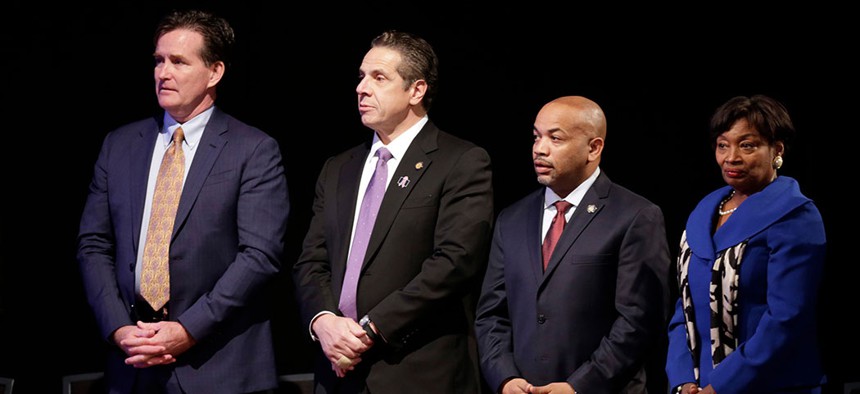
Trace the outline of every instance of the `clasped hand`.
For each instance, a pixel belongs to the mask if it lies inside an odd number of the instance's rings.
[[[534,386],[523,378],[514,378],[505,383],[503,387],[502,394],[576,394],[572,386],[566,382],[555,382],[542,386]]]
[[[312,329],[320,341],[323,352],[332,364],[332,369],[338,377],[344,377],[347,372],[352,370],[361,360],[361,355],[373,346],[373,342],[361,326],[351,318],[338,316],[331,314],[325,314],[320,316],[313,322]]]
[[[125,360],[125,364],[132,365],[136,368],[145,368],[157,365],[171,364],[176,361],[176,357],[183,353],[193,346],[195,341],[179,322],[165,321],[153,323],[146,323],[138,321],[136,326],[132,325],[121,327],[114,332],[113,337],[116,344],[129,356]]]

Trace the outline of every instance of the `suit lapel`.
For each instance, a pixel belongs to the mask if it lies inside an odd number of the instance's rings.
[[[207,177],[220,153],[228,141],[227,134],[228,130],[226,116],[216,108],[205,128],[184,184],[178,207],[171,240],[172,240],[183,226],[198,196]]]
[[[543,280],[544,274],[542,266],[542,252],[541,250],[543,241],[541,237],[544,211],[545,187],[543,192],[533,193],[534,198],[528,203],[525,221],[526,222],[525,233],[528,256],[528,264],[531,269],[535,283],[538,284]]]
[[[160,123],[154,118],[150,125],[141,129],[138,137],[139,139],[135,145],[140,148],[134,149],[130,152],[129,171],[130,176],[129,193],[132,223],[133,245],[136,254],[138,248],[146,196],[147,185],[154,147],[161,127]]]
[[[364,149],[358,149],[344,164],[340,169],[337,179],[337,199],[336,203],[337,209],[336,216],[344,219],[339,221],[338,233],[343,235],[343,238],[350,238],[353,221],[357,207],[356,204],[361,175],[369,150],[369,144],[366,144]],[[347,256],[342,256],[345,262]]]
[[[334,239],[339,239],[342,245],[338,250],[343,251],[337,256],[330,256],[332,263],[332,279],[338,292],[338,297],[345,272],[352,235],[352,228],[357,207],[356,203],[359,190],[360,179],[365,162],[370,149],[370,144],[366,143],[362,149],[355,149],[351,157],[341,166],[336,181],[336,198],[335,223],[337,223],[337,235]]]
[[[549,261],[547,271],[543,278],[548,278],[571,248],[581,234],[588,226],[601,212],[605,204],[604,200],[608,197],[610,183],[604,174],[600,174],[590,189],[588,190],[566,225]]]
[[[397,169],[388,186],[380,206],[376,221],[368,245],[362,270],[366,269],[367,262],[371,261],[372,257],[381,245],[399,212],[401,207],[414,188],[419,182],[430,166],[432,161],[430,154],[438,149],[437,141],[438,131],[429,121],[411,143],[403,157],[399,162]]]

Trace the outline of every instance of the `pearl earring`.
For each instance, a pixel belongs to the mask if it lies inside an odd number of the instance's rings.
[[[783,158],[779,155],[777,155],[773,160],[772,164],[774,169],[780,169],[783,164]]]

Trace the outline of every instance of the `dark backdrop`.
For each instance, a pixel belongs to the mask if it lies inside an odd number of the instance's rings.
[[[854,182],[848,158],[856,110],[856,29],[848,25],[845,11],[817,3],[815,9],[758,9],[727,5],[695,12],[687,9],[618,6],[596,9],[573,3],[564,9],[528,2],[508,6],[428,3],[413,5],[389,1],[309,4],[244,2],[203,4],[229,19],[238,33],[238,54],[219,90],[218,106],[279,139],[285,157],[292,205],[285,260],[287,269],[296,258],[309,220],[315,178],[326,157],[369,138],[370,131],[361,125],[356,107],[357,68],[372,38],[386,28],[394,28],[422,34],[436,49],[441,62],[441,92],[430,114],[438,126],[484,146],[493,157],[497,211],[537,187],[530,161],[531,124],[543,103],[562,95],[586,95],[601,104],[608,118],[608,138],[601,167],[613,180],[653,200],[663,208],[667,222],[667,236],[674,253],[687,214],[704,194],[723,184],[706,137],[707,119],[717,106],[734,95],[768,94],[786,103],[800,135],[781,173],[799,179],[803,192],[817,202],[827,226],[829,256],[820,317],[826,365],[835,389],[840,382],[860,380],[860,345],[855,339],[857,328],[846,321],[856,317],[858,296],[852,280],[860,273],[855,259],[848,259],[849,217],[855,217],[844,186]],[[59,392],[62,375],[102,370],[103,346],[83,294],[75,260],[77,225],[102,137],[116,126],[157,113],[152,76],[152,32],[158,17],[178,3],[148,2],[116,2],[97,6],[73,1],[53,6],[14,0],[2,14],[2,94],[4,193],[2,252],[0,263],[0,375],[15,377],[17,393]],[[279,278],[271,304],[276,308],[277,348],[281,373],[309,372],[312,346],[297,316],[290,277]]]

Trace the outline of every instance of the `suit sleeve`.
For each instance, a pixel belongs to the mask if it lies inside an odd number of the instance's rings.
[[[607,381],[618,391],[642,365],[645,356],[659,341],[660,336],[664,335],[668,304],[668,279],[670,262],[663,215],[657,205],[649,205],[638,212],[631,222],[623,238],[619,249],[615,298],[615,308],[618,315],[610,330],[589,360],[574,371],[567,381],[579,392],[608,392]]]
[[[486,380],[491,388],[498,390],[503,382],[510,378],[522,375],[514,362],[512,324],[508,308],[507,293],[505,285],[504,260],[504,235],[505,217],[503,212],[497,221],[493,236],[488,266],[484,278],[480,297],[477,305],[476,329],[481,367]]]
[[[303,241],[302,252],[293,269],[293,273],[297,296],[299,302],[301,318],[304,326],[308,327],[313,317],[321,311],[338,311],[338,302],[332,291],[331,283],[332,273],[324,225],[324,208],[326,204],[325,186],[328,175],[332,170],[331,157],[322,168],[315,187],[315,195],[312,208],[313,214],[308,230]]]
[[[261,139],[249,152],[241,172],[240,186],[236,206],[236,229],[239,243],[238,252],[234,260],[216,283],[213,289],[196,301],[194,305],[178,318],[193,337],[199,340],[213,333],[217,328],[218,323],[227,319],[238,309],[249,307],[251,299],[258,295],[262,287],[279,272],[289,211],[289,199],[286,178],[278,142],[269,136]]]
[[[119,290],[116,279],[116,250],[117,246],[108,198],[108,180],[111,157],[114,153],[111,133],[105,138],[95,165],[79,229],[77,257],[84,287],[88,300],[94,312],[102,337],[112,343],[110,336],[118,327],[133,324]]]

